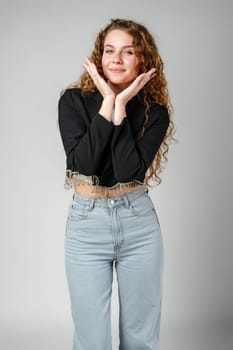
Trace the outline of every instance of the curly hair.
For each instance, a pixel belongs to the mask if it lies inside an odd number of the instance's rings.
[[[167,155],[169,148],[169,141],[176,141],[173,137],[174,133],[174,123],[172,119],[173,108],[171,104],[167,87],[167,82],[163,71],[164,65],[162,60],[159,54],[158,49],[153,37],[143,25],[131,20],[119,19],[111,19],[111,22],[103,29],[99,33],[96,38],[93,51],[90,57],[95,64],[100,75],[106,80],[103,72],[102,63],[102,56],[104,49],[105,38],[110,31],[117,29],[124,30],[133,37],[133,44],[139,63],[138,67],[139,69],[138,73],[140,74],[148,71],[152,68],[156,68],[156,76],[152,79],[139,91],[138,96],[139,100],[145,105],[145,120],[143,125],[138,134],[138,139],[142,137],[147,123],[149,119],[149,111],[151,106],[156,103],[166,107],[169,115],[169,125],[160,147],[147,171],[144,182],[149,186],[149,180],[154,180],[157,185],[161,183],[161,178],[158,176],[164,167],[163,164],[168,160]],[[85,71],[81,76],[79,80],[71,84],[65,89],[62,92],[69,88],[79,88],[84,92],[82,93],[96,91],[97,89],[89,73]]]

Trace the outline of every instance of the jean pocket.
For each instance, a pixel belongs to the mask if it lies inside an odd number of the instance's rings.
[[[157,214],[153,203],[149,195],[145,194],[145,195],[140,197],[135,200],[132,201],[129,208],[132,214],[139,217],[143,217],[153,215],[155,218],[157,223],[159,224],[159,222]]]
[[[69,208],[68,217],[69,220],[82,220],[87,218],[90,210],[89,206],[85,204],[78,202],[74,200],[73,199]]]

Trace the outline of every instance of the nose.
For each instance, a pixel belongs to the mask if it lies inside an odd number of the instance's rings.
[[[114,57],[113,58],[113,63],[116,63],[121,64],[122,62],[122,60],[121,55],[116,53]]]

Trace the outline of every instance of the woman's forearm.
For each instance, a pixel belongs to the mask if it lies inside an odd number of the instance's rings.
[[[99,115],[100,114],[110,122],[112,121],[112,117],[114,106],[114,97],[110,96],[108,96],[104,98],[100,109],[99,111]]]

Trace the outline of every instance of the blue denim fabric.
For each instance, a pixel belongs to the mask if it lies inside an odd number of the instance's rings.
[[[159,220],[153,203],[148,192],[148,188],[144,185],[128,194],[108,199],[94,199],[74,193],[68,212],[65,237],[65,261],[66,273],[71,304],[71,310],[74,327],[73,350],[112,350],[111,323],[111,299],[113,276],[113,267],[115,263],[119,297],[119,324],[120,350],[159,350],[159,339],[161,312],[163,267],[163,259],[164,255],[163,242]]]

